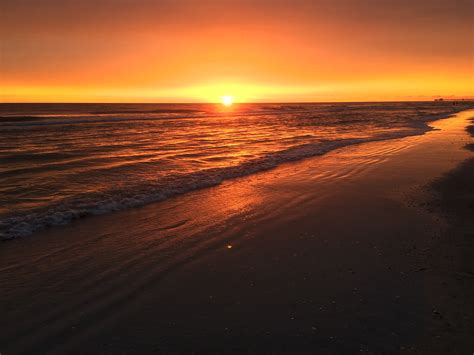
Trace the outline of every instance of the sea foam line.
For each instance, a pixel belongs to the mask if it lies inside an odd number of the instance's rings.
[[[356,144],[393,139],[422,134],[432,129],[424,123],[422,127],[406,131],[400,131],[369,138],[348,139],[314,144],[307,144],[295,147],[282,151],[271,153],[263,157],[249,161],[237,166],[210,169],[193,173],[179,177],[172,184],[165,186],[158,184],[146,184],[138,186],[132,186],[125,190],[113,190],[106,193],[81,196],[22,215],[7,217],[0,220],[0,240],[7,240],[27,236],[53,226],[64,225],[80,218],[143,206],[150,203],[162,201],[168,198],[191,191],[218,185],[227,180],[249,175],[274,168],[281,164],[323,154],[338,148]]]

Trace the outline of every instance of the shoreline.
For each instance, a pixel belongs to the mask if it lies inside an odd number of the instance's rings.
[[[426,269],[434,244],[444,240],[450,224],[418,203],[427,199],[421,188],[454,168],[470,154],[463,146],[471,141],[463,129],[473,110],[458,113],[455,117],[432,122],[436,129],[422,135],[350,146],[252,175],[137,209],[84,219],[81,223],[59,226],[28,239],[4,244],[0,251],[1,280],[5,286],[0,299],[6,310],[0,336],[5,353],[68,353],[127,354],[160,352],[169,353],[315,353],[325,354],[344,353],[416,353],[471,350],[465,333],[446,332],[439,315],[445,313],[431,297],[435,290],[441,295],[438,276]],[[440,335],[443,348],[437,348],[430,336]],[[440,302],[456,314],[459,304]],[[445,248],[438,248],[442,258]]]
[[[223,168],[212,171],[204,180],[201,178],[202,172],[197,172],[174,184],[164,189],[158,189],[151,187],[151,191],[141,192],[137,195],[124,195],[121,200],[99,201],[83,203],[75,201],[74,209],[69,202],[50,206],[46,209],[33,212],[19,216],[9,216],[0,221],[0,241],[7,241],[19,238],[32,237],[44,230],[71,223],[75,223],[85,218],[138,208],[157,203],[202,189],[218,186],[227,181],[249,176],[274,169],[282,165],[297,162],[326,154],[335,150],[350,146],[374,142],[384,141],[422,135],[433,129],[429,124],[440,119],[447,119],[460,112],[465,111],[467,106],[462,108],[458,107],[454,108],[451,113],[444,113],[430,116],[418,121],[413,122],[412,131],[404,131],[387,133],[378,137],[349,139],[331,142],[302,145],[285,150],[271,153],[265,157],[250,161],[240,165]]]

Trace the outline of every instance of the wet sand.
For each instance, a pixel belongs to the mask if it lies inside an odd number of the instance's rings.
[[[138,209],[91,218],[37,234],[29,238],[2,243],[0,247],[0,303],[2,318],[0,325],[0,353],[5,354],[190,354],[194,353],[381,354],[415,353],[436,354],[472,352],[473,344],[469,337],[472,332],[472,270],[459,254],[472,252],[472,241],[459,246],[473,228],[468,219],[451,217],[458,214],[457,202],[446,211],[447,200],[436,186],[449,186],[450,172],[473,154],[463,147],[473,142],[465,130],[474,111],[464,111],[452,118],[437,121],[432,124],[436,129],[424,135],[342,148],[323,156],[281,166],[273,170],[226,182],[219,186],[201,190]]]
[[[430,186],[434,193],[428,204],[429,208],[443,216],[447,220],[448,225],[443,237],[432,245],[426,261],[429,271],[426,283],[433,287],[430,302],[438,307],[433,309],[433,316],[438,319],[437,327],[433,329],[433,348],[439,352],[450,353],[452,347],[458,353],[467,353],[474,348],[472,337],[474,333],[474,308],[473,304],[474,294],[474,260],[472,256],[474,251],[474,157],[472,153],[469,158],[450,171],[434,181]],[[474,130],[473,119],[466,130],[474,137]],[[471,138],[471,143],[464,145],[465,149],[473,151],[474,143]]]

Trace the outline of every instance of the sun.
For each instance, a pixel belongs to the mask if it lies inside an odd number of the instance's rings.
[[[227,107],[231,106],[233,103],[233,98],[234,100],[233,96],[222,96],[221,99],[222,104]]]

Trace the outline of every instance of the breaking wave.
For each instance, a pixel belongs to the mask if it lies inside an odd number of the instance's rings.
[[[240,165],[223,168],[217,168],[175,176],[172,181],[150,183],[133,186],[129,186],[125,189],[111,189],[106,192],[86,194],[62,201],[54,205],[49,205],[28,213],[0,220],[0,239],[6,240],[30,235],[35,232],[49,227],[66,224],[74,220],[87,216],[96,215],[138,207],[154,202],[162,201],[168,198],[194,190],[218,185],[227,180],[249,175],[274,168],[283,163],[299,160],[310,157],[324,154],[335,149],[350,145],[373,141],[385,140],[421,134],[431,129],[425,125],[423,129],[396,132],[371,138],[348,139],[315,144],[306,144],[282,151],[272,153],[260,158],[249,161]]]

